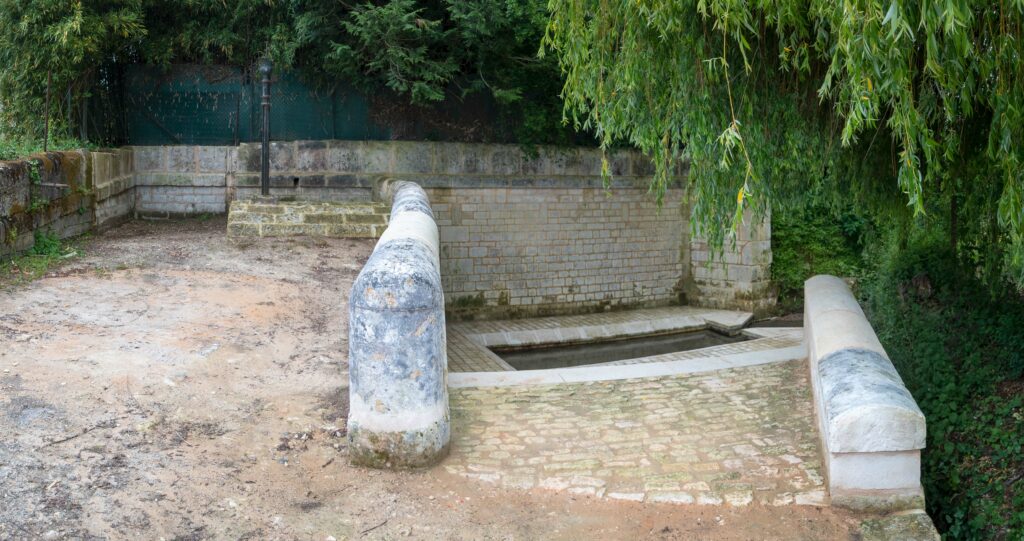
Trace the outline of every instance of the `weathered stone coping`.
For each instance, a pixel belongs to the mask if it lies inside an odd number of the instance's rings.
[[[791,347],[743,353],[715,355],[679,360],[655,360],[659,358],[671,359],[672,353],[648,358],[649,362],[621,365],[593,365],[578,367],[523,371],[451,373],[449,377],[449,386],[453,388],[480,387],[498,387],[559,384],[649,378],[697,373],[765,364],[801,360],[805,358],[807,352],[802,345]]]
[[[524,347],[561,345],[631,338],[659,334],[712,329],[734,335],[752,319],[752,313],[684,306],[667,307],[629,310],[567,316],[555,316],[509,320],[490,320],[454,323],[449,330],[449,365],[453,372],[492,372],[515,370],[489,350],[490,347]],[[587,365],[588,370],[596,365]],[[667,358],[659,360],[679,360]]]
[[[449,447],[450,433],[444,306],[438,259],[438,231],[425,193],[415,182],[388,182],[381,191],[392,204],[390,223],[353,285],[349,303],[349,385],[350,408],[348,427],[351,460],[357,464],[382,468],[418,467],[432,465],[445,456]]]
[[[514,321],[507,325],[496,324],[492,330],[487,324],[468,324],[469,327],[479,326],[479,331],[467,330],[473,340],[484,347],[507,347],[553,345],[567,345],[598,340],[606,340],[672,332],[704,330],[709,328],[728,333],[735,333],[749,323],[754,314],[747,312],[694,308],[687,310],[680,307],[621,312],[648,316],[620,318],[616,321],[602,321],[602,314],[574,316],[558,316],[523,320],[524,328],[514,328]]]
[[[923,493],[920,483],[920,449],[925,447],[925,418],[899,376],[846,283],[839,278],[823,275],[810,278],[805,284],[805,333],[815,402],[832,504],[860,509],[891,510],[923,508]]]

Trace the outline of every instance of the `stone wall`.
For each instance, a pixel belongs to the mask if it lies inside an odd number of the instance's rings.
[[[651,170],[649,160],[634,152],[616,152],[608,157],[613,182],[606,188],[601,177],[602,159],[598,149],[540,147],[536,153],[526,153],[519,146],[420,142],[302,141],[273,144],[271,155],[271,195],[307,200],[370,200],[374,183],[385,178],[414,181],[427,190],[441,234],[441,267],[448,311],[455,317],[505,317],[593,311],[632,306],[654,306],[680,302],[681,285],[689,275],[687,227],[680,206],[682,189],[671,189],[661,210],[648,192]],[[234,198],[258,194],[260,146],[243,143],[239,151]]]
[[[237,164],[238,149],[234,147],[214,146],[157,146],[153,147],[134,147],[135,160],[136,214],[141,217],[164,218],[211,213],[218,214],[226,212]]]
[[[687,230],[679,206],[682,191],[669,191],[666,205],[660,210],[641,179],[634,184],[618,182],[606,192],[598,179],[548,178],[540,188],[528,179],[519,179],[502,188],[465,186],[428,189],[440,229],[442,246],[442,273],[449,310],[455,316],[529,316],[593,311],[632,306],[657,306],[679,302],[679,284],[688,271],[683,256]]]
[[[441,235],[441,263],[448,310],[457,317],[504,317],[567,313],[678,303],[762,311],[774,303],[767,270],[771,260],[770,223],[744,225],[735,249],[727,248],[724,258],[709,265],[706,243],[689,237],[688,214],[681,185],[686,171],[679,171],[679,183],[670,189],[660,210],[647,190],[652,171],[649,160],[635,152],[619,151],[607,157],[613,181],[606,187],[601,179],[602,155],[597,149],[541,147],[530,153],[517,146],[428,142],[300,141],[273,143],[270,156],[272,195],[306,201],[373,202],[375,183],[386,178],[414,181],[423,187],[431,198]],[[94,214],[80,224],[107,225],[128,217],[160,218],[226,212],[230,202],[259,194],[260,145],[244,144],[237,147],[187,146],[133,147],[116,151],[83,154],[99,175]]]
[[[37,154],[21,160],[0,162],[0,255],[9,255],[25,251],[33,246],[36,231],[64,238],[82,234],[94,228],[108,225],[126,214],[132,205],[131,152],[123,150],[94,152],[77,151]]]
[[[134,153],[128,148],[89,152],[91,166],[92,188],[95,197],[95,209],[94,224],[97,228],[104,229],[118,224],[132,217],[136,204],[136,195],[134,169]]]
[[[776,293],[770,279],[770,267],[772,260],[770,215],[760,222],[748,211],[735,239],[735,247],[729,240],[721,257],[712,257],[712,251],[703,239],[695,238],[690,244],[691,279],[685,284],[687,298],[696,300],[704,307],[740,309],[757,313],[764,313],[775,305]]]
[[[861,510],[892,511],[924,508],[924,499],[920,479],[920,452],[926,445],[926,428],[925,417],[904,384],[846,283],[834,276],[818,275],[806,281],[804,325],[813,392],[825,467],[832,504]]]
[[[382,200],[391,204],[391,220],[353,284],[349,302],[349,398],[348,435],[351,461],[356,464],[382,468],[399,468],[429,466],[441,460],[448,451],[451,433],[447,381],[447,357],[445,311],[439,264],[438,230],[425,192],[415,182],[386,182]]]

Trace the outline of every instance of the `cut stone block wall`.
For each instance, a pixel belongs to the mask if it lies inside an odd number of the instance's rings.
[[[876,511],[924,509],[923,490],[920,483],[920,450],[925,447],[926,429],[924,416],[898,374],[846,283],[835,276],[814,276],[805,283],[805,330],[816,411],[831,499],[834,505]]]
[[[449,314],[455,317],[503,317],[582,312],[631,306],[655,306],[680,302],[681,285],[690,274],[687,226],[680,205],[684,193],[678,186],[670,190],[660,210],[648,189],[652,172],[649,160],[635,152],[614,152],[608,158],[613,181],[606,190],[601,176],[602,156],[598,149],[541,147],[531,155],[518,146],[420,142],[302,141],[273,144],[270,156],[272,195],[305,199],[362,200],[370,198],[374,183],[385,178],[414,181],[428,192],[441,235],[441,266]],[[239,147],[239,170],[233,192],[235,197],[258,194],[260,145],[244,144]]]
[[[133,147],[135,158],[136,214],[141,217],[163,218],[210,213],[221,214],[226,212],[229,199],[229,189],[237,169],[238,147],[210,146],[157,146],[153,147]]]
[[[616,151],[607,156],[612,182],[606,188],[602,179],[602,155],[598,149],[541,147],[529,154],[518,146],[427,142],[297,141],[273,143],[270,154],[272,195],[304,201],[372,202],[375,184],[384,178],[414,181],[424,188],[431,199],[441,236],[441,264],[449,312],[456,317],[508,317],[583,312],[635,306],[653,306],[678,303],[761,312],[775,303],[767,272],[771,261],[770,222],[743,225],[735,250],[729,245],[723,258],[708,266],[709,250],[700,239],[690,239],[682,169],[659,210],[648,188],[652,172],[649,160],[636,152]],[[231,201],[246,200],[259,193],[260,145],[247,143],[236,147],[191,146],[135,147],[88,155],[97,175],[95,215],[67,227],[107,226],[129,216],[160,218],[226,212]],[[300,228],[289,225],[278,228],[307,232],[327,227]]]
[[[679,302],[678,284],[687,271],[683,257],[686,227],[679,208],[680,190],[670,190],[665,199],[670,202],[660,210],[644,186],[619,183],[606,192],[598,179],[567,178],[557,182],[546,178],[545,187],[533,187],[527,179],[509,183],[507,187],[477,187],[469,180],[459,187],[429,189],[441,232],[442,274],[450,312],[457,316],[487,317],[529,316],[585,312],[633,306],[657,306]]]
[[[711,249],[704,239],[694,238],[690,245],[690,254],[692,278],[686,285],[687,297],[706,307],[740,309],[760,314],[769,310],[775,305],[776,293],[770,279],[770,267],[772,260],[770,215],[759,221],[748,211],[737,233],[734,247],[731,241],[726,241],[725,252],[719,257],[712,257]]]
[[[237,240],[256,237],[275,237],[298,236],[355,238],[378,238],[386,228],[389,220],[389,208],[381,203],[342,202],[270,201],[255,200],[237,200],[232,202],[229,213],[227,231],[229,237]]]
[[[125,215],[133,207],[132,194],[131,152],[123,150],[97,152],[73,151],[37,154],[21,160],[0,162],[0,255],[9,255],[25,251],[33,246],[36,230],[64,238],[79,235],[97,227],[107,225]]]
[[[91,163],[92,190],[95,196],[95,226],[100,229],[108,228],[131,218],[134,212],[136,192],[135,188],[133,154],[131,148],[125,148],[92,152],[88,153]]]

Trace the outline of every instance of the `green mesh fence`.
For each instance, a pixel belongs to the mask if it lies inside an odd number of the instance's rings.
[[[92,139],[137,145],[229,145],[260,140],[261,113],[260,105],[261,82],[235,67],[179,65],[168,70],[138,65],[121,66],[106,82],[102,100],[91,100],[91,115],[108,121],[102,124],[90,123]],[[279,73],[274,76],[271,95],[272,140],[307,140],[330,139],[370,140],[399,139],[503,142],[511,140],[510,130],[498,123],[495,104],[483,97],[453,98],[431,107],[411,107],[404,98],[383,93],[367,96],[341,83],[331,90],[317,90],[290,73]]]

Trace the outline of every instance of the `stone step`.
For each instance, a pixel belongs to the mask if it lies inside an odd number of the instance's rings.
[[[353,238],[378,238],[387,226],[390,209],[385,204],[373,202],[330,202],[284,201],[275,202],[238,200],[231,203],[228,220],[228,234],[229,238],[252,237],[276,237],[299,236]]]

